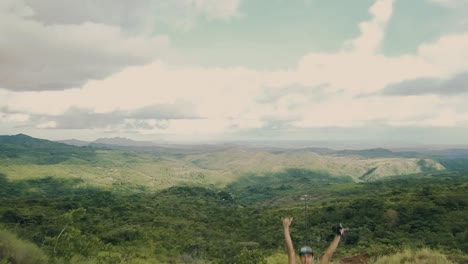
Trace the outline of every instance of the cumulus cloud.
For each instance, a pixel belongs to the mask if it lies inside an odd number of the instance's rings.
[[[52,24],[48,25],[28,18],[33,14],[33,10],[25,5],[21,6],[20,2],[4,2],[0,10],[2,21],[0,25],[0,34],[2,38],[0,46],[0,88],[19,91],[60,90],[81,86],[90,79],[101,79],[130,65],[146,64],[156,58],[160,49],[168,44],[168,40],[165,36],[147,37],[129,36],[118,27],[90,22],[85,22],[81,24]]]
[[[136,131],[141,134],[162,133],[166,135],[199,135],[232,134],[250,131],[259,135],[261,131],[274,131],[290,137],[307,134],[312,129],[319,129],[326,136],[327,127],[348,128],[352,127],[385,126],[454,126],[467,123],[466,102],[455,96],[446,97],[440,96],[442,88],[450,86],[453,94],[465,91],[459,85],[465,83],[468,66],[468,49],[468,33],[449,34],[431,42],[421,44],[414,53],[390,57],[379,52],[386,26],[393,13],[393,0],[378,0],[369,10],[372,17],[360,24],[360,34],[346,43],[337,52],[304,54],[295,68],[265,71],[239,67],[173,66],[160,61],[129,67],[100,80],[89,81],[80,88],[63,91],[25,92],[0,91],[0,106],[8,105],[18,113],[29,115],[35,126],[47,128],[91,128],[95,127],[117,131]],[[421,86],[408,80],[416,80],[426,84],[426,92],[414,87],[410,92],[425,96],[387,96],[405,93],[409,89],[396,86]],[[363,93],[375,94],[379,96],[358,97]],[[70,120],[77,120],[74,124]]]
[[[115,126],[123,121],[123,113],[119,112],[103,113],[96,113],[90,110],[86,109],[81,109],[73,107],[68,110],[64,113],[60,115],[55,116],[37,115],[32,118],[37,124],[38,128],[63,129],[82,129],[103,128]]]
[[[169,104],[157,104],[144,107],[130,112],[129,114],[132,118],[143,119],[196,119],[199,117],[194,113],[195,109],[193,103],[185,101],[176,101],[175,103]]]
[[[295,94],[300,96],[304,96],[312,101],[318,100],[322,100],[326,98],[325,89],[328,85],[327,84],[324,84],[311,87],[299,85],[290,85],[283,87],[267,87],[263,88],[262,92],[256,99],[257,102],[262,103],[272,103],[277,102],[283,98],[290,95]]]
[[[349,44],[351,48],[355,51],[360,53],[364,52],[368,52],[372,53],[377,51],[383,39],[386,26],[390,19],[392,15],[393,9],[393,4],[394,0],[377,0],[374,4],[369,10],[369,12],[373,17],[373,19],[369,21],[365,21],[359,24],[361,35],[357,38],[352,40]]]
[[[147,0],[135,2],[107,0],[99,1],[86,0],[77,2],[54,0],[35,1],[23,0],[1,0],[0,5],[0,15],[2,19],[0,26],[1,39],[0,47],[0,88],[15,91],[30,91],[61,90],[80,87],[90,80],[102,79],[132,65],[142,65],[154,61],[169,44],[169,38],[163,35],[155,36],[153,32],[158,23],[177,25],[187,28],[200,16],[210,20],[229,19],[239,15],[240,0],[175,0],[165,1]]]
[[[160,24],[164,24],[168,26],[183,29],[187,29],[195,25],[198,18],[213,20],[226,20],[240,16],[239,8],[240,6],[240,0],[143,0],[137,1],[115,0],[102,0],[98,1],[88,0],[77,1],[45,0],[38,1],[34,0],[25,0],[27,4],[33,8],[36,12],[32,18],[47,24],[80,24],[87,21],[91,21],[98,23],[118,26],[132,32],[141,32],[151,34],[155,28]],[[60,9],[60,13],[55,11]]]
[[[292,128],[293,127],[292,123],[301,119],[301,117],[299,116],[283,116],[273,115],[271,116],[264,116],[261,118],[262,124],[261,129],[272,130],[279,130],[283,129]]]
[[[395,84],[391,84],[387,86],[383,89],[381,93],[385,95],[401,96],[416,95],[426,95],[430,94],[443,95],[456,95],[463,94],[468,92],[468,72],[464,72],[456,75],[451,78],[447,79],[429,78],[422,78],[411,80],[406,80]]]
[[[367,52],[357,49],[353,49],[346,45],[341,51],[334,53],[309,53],[303,57],[298,70],[298,81],[304,85],[317,85],[323,83],[329,83],[329,90],[338,92],[343,90],[351,98],[359,94],[373,93],[381,90],[390,83],[395,83],[407,80],[423,78],[446,78],[468,69],[468,61],[462,58],[468,58],[468,33],[447,34],[434,41],[421,44],[417,49],[416,53],[390,57],[379,53],[374,53],[376,45],[369,45]],[[362,32],[356,39],[362,39],[366,32]]]
[[[437,69],[438,77],[448,76],[468,69],[468,60],[464,59],[468,57],[468,32],[464,32],[460,33],[455,33],[444,35],[434,42],[421,44],[417,50],[417,56],[423,59],[426,64],[432,64]]]
[[[71,104],[83,109],[94,109],[98,119],[104,118],[107,112],[120,117],[121,122],[95,122],[101,124],[108,124],[114,127],[132,127],[142,133],[149,133],[157,126],[136,121],[145,118],[164,118],[155,109],[181,119],[169,119],[168,123],[157,124],[168,134],[215,133],[228,133],[253,129],[296,129],[301,132],[311,128],[335,126],[343,127],[364,126],[375,120],[388,125],[407,125],[427,113],[427,109],[437,109],[453,118],[447,119],[431,112],[432,119],[421,121],[421,125],[446,125],[448,119],[456,123],[464,122],[460,114],[450,110],[464,102],[445,103],[441,98],[432,96],[399,98],[392,96],[365,98],[354,97],[365,90],[372,92],[380,91],[390,83],[397,83],[406,79],[429,78],[441,78],[448,67],[453,71],[463,68],[463,64],[453,67],[458,61],[447,59],[457,57],[448,51],[447,57],[437,56],[441,49],[459,54],[462,50],[458,41],[439,41],[422,45],[421,51],[416,54],[390,58],[380,55],[359,56],[351,51],[332,54],[314,54],[306,56],[297,69],[281,71],[260,71],[242,68],[216,68],[190,67],[175,68],[158,62],[143,66],[132,67],[103,80],[90,82],[79,90],[19,93],[0,93],[0,106],[4,102],[26,113],[40,113],[53,116],[61,115]],[[59,119],[50,118],[42,121],[50,127],[66,127]],[[187,119],[187,113],[194,113],[202,119]],[[180,102],[172,110],[166,105]],[[464,39],[453,35],[453,39]]]
[[[108,112],[97,112],[92,109],[81,108],[74,106],[59,114],[50,114],[28,113],[3,107],[0,111],[0,119],[7,121],[15,121],[23,125],[27,123],[38,128],[57,129],[90,129],[101,128],[114,129],[118,127],[127,129],[166,129],[169,125],[170,120],[185,119],[199,119],[200,117],[196,115],[192,104],[179,101],[172,104],[158,104],[146,106],[132,111],[126,110],[116,110]]]
[[[450,86],[451,93],[463,92],[464,75],[459,76],[453,80],[448,80],[449,76],[453,76],[468,69],[467,60],[462,59],[468,56],[468,37],[467,33],[450,34],[442,37],[438,40],[420,45],[416,53],[390,57],[379,53],[378,49],[383,39],[386,24],[391,18],[393,1],[378,1],[370,8],[371,20],[360,23],[361,33],[356,38],[344,44],[343,49],[334,53],[311,53],[304,56],[301,61],[297,70],[295,78],[296,82],[302,85],[311,87],[326,83],[325,92],[328,96],[320,101],[309,100],[297,109],[286,109],[291,115],[296,114],[300,116],[299,120],[289,123],[294,127],[304,129],[322,127],[340,127],[367,126],[376,120],[386,125],[402,126],[407,125],[426,126],[440,126],[462,124],[466,123],[466,114],[452,109],[459,108],[462,103],[451,100],[451,105],[444,99],[430,95],[445,88],[439,86],[424,97],[409,97],[403,99],[399,97],[362,97],[358,95],[378,93],[390,84],[403,82],[407,80],[446,79],[441,85],[445,87]],[[428,109],[437,109],[429,113],[431,118],[420,120],[420,117],[428,114]]]

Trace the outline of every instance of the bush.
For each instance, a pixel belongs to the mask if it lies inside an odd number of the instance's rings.
[[[281,253],[275,253],[270,255],[269,255],[266,259],[267,264],[279,264],[288,263],[288,258],[287,254]],[[298,263],[301,263],[299,262],[295,261]]]
[[[241,252],[232,259],[232,263],[239,264],[266,264],[266,261],[261,251],[254,249],[250,250],[246,248],[245,248],[241,250]]]
[[[48,259],[46,255],[34,244],[30,242],[24,241],[16,237],[16,235],[8,231],[4,230],[0,230],[0,263],[9,263],[28,264],[30,263],[35,264],[48,263]]]
[[[416,264],[451,264],[455,263],[447,259],[447,257],[439,252],[429,249],[426,248],[418,250],[407,249],[402,252],[397,253],[392,255],[380,257],[374,260],[372,263],[379,264],[391,264],[395,263]]]

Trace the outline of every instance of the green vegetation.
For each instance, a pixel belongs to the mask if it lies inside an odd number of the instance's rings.
[[[374,264],[391,264],[396,263],[419,264],[451,264],[456,263],[449,260],[447,256],[439,252],[425,248],[419,250],[415,250],[407,249],[402,252],[387,256],[385,256],[375,259]]]
[[[34,138],[22,134],[14,136],[0,136],[0,173],[4,173],[11,179],[27,179],[51,177],[58,178],[71,178],[83,180],[84,185],[112,189],[125,189],[144,186],[152,190],[158,190],[181,184],[215,185],[221,187],[233,182],[245,175],[251,174],[266,175],[270,173],[280,173],[286,169],[293,168],[311,171],[330,176],[349,177],[358,182],[375,180],[390,176],[411,174],[429,171],[441,171],[444,167],[438,162],[429,158],[404,157],[395,155],[388,157],[384,155],[368,158],[372,154],[379,154],[383,150],[376,150],[349,152],[356,156],[345,156],[341,154],[321,155],[306,150],[272,151],[235,147],[219,150],[198,151],[173,149],[167,152],[158,149],[134,148],[82,147],[78,147]]]
[[[0,229],[0,263],[15,263],[32,264],[36,264],[47,263],[48,258],[37,246],[30,242],[18,239],[16,235],[8,231]]]
[[[261,176],[252,175],[241,180],[224,189],[215,187],[177,186],[155,192],[142,189],[133,192],[113,191],[81,186],[79,180],[51,179],[12,181],[1,175],[0,191],[2,199],[0,207],[0,224],[3,229],[14,230],[22,239],[34,242],[50,259],[51,263],[86,263],[94,261],[101,263],[129,262],[134,263],[230,263],[234,260],[238,263],[274,263],[272,256],[280,257],[284,249],[279,218],[287,213],[296,217],[291,234],[297,246],[310,242],[317,252],[324,252],[331,238],[331,227],[337,223],[342,222],[351,228],[337,253],[336,258],[366,253],[377,256],[399,251],[409,247],[431,247],[452,255],[464,256],[468,251],[468,244],[465,231],[468,201],[465,193],[468,175],[458,173],[391,178],[387,180],[363,184],[350,183],[348,178],[339,179],[302,170],[289,170],[281,173]],[[304,202],[299,199],[304,194],[309,194],[309,231],[304,233]],[[247,191],[242,185],[249,185],[252,189]],[[285,185],[289,188],[276,188]],[[271,188],[262,188],[268,184]]]
[[[15,136],[0,136],[0,159],[5,160],[10,163],[47,165],[45,164],[56,164],[71,159],[80,159],[86,161],[91,161],[95,156],[94,148],[86,147],[76,147],[64,144],[46,140],[41,140],[27,136],[27,135],[20,134]]]
[[[289,196],[302,193],[310,195],[309,199],[323,199],[329,192],[329,185],[334,184],[345,184],[354,182],[351,177],[338,177],[312,171],[300,169],[291,168],[277,173],[267,173],[260,175],[251,174],[240,178],[236,181],[226,186],[226,191],[235,194],[240,203],[250,204],[261,203],[261,202],[276,203],[280,200],[290,198]]]
[[[14,137],[0,137],[0,263],[263,263],[284,263],[286,257],[280,222],[281,216],[293,215],[292,237],[296,247],[309,243],[319,255],[323,253],[333,237],[331,227],[341,222],[350,228],[333,259],[357,256],[370,256],[375,262],[399,259],[411,260],[406,255],[417,254],[422,259],[458,262],[464,262],[468,253],[467,222],[468,216],[467,171],[429,170],[435,161],[422,159],[406,160],[369,159],[341,157],[327,157],[305,152],[262,153],[232,149],[205,153],[154,154],[134,151],[97,148],[80,148],[18,135]],[[377,180],[376,172],[399,170],[399,165],[417,166],[416,174],[387,177]],[[356,183],[354,175],[361,175],[372,181]],[[350,175],[340,176],[339,171],[351,171]]]

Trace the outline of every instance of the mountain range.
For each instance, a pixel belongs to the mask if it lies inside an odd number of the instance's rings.
[[[225,185],[247,175],[266,175],[293,168],[306,170],[336,177],[351,177],[355,182],[370,181],[387,177],[453,169],[452,167],[466,167],[468,149],[432,151],[434,153],[404,152],[396,152],[382,148],[358,150],[338,150],[311,147],[299,148],[287,148],[233,144],[210,144],[192,145],[172,144],[158,145],[152,142],[136,141],[123,138],[101,139],[88,143],[76,140],[57,142],[35,138],[22,134],[12,136],[0,136],[0,172],[12,179],[37,178],[50,176],[68,178],[79,178],[87,184],[111,187],[132,184],[148,186],[155,189],[160,189],[179,184],[205,184]]]

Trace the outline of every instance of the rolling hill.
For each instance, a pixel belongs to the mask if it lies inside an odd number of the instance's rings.
[[[316,252],[324,252],[333,236],[330,227],[341,221],[351,228],[334,259],[366,254],[373,257],[423,245],[441,251],[456,262],[464,263],[467,247],[464,230],[466,223],[466,173],[444,170],[441,164],[435,160],[424,156],[403,157],[383,149],[347,152],[324,149],[297,149],[220,145],[147,147],[95,145],[80,147],[34,138],[24,135],[0,136],[0,194],[4,202],[0,204],[0,236],[8,237],[7,249],[14,240],[13,250],[36,251],[36,259],[45,258],[44,263],[70,263],[77,259],[97,263],[171,263],[176,256],[176,263],[231,263],[249,253],[262,258],[269,255],[267,263],[284,263],[284,247],[279,218],[285,215],[294,216],[295,222],[292,228],[293,240],[302,243],[313,238]],[[311,215],[307,217],[304,208],[309,208]],[[232,249],[226,254],[226,248]]]
[[[31,137],[23,134],[12,136],[0,136],[0,172],[12,179],[22,179],[48,177],[79,178],[87,184],[110,187],[122,187],[127,184],[145,186],[154,189],[161,189],[180,184],[194,184],[223,186],[243,176],[254,174],[259,175],[280,172],[290,168],[298,168],[336,177],[350,177],[357,182],[373,180],[396,175],[403,175],[444,169],[443,165],[432,158],[400,157],[387,150],[372,150],[356,152],[343,152],[330,151],[320,155],[313,149],[287,149],[263,148],[235,145],[167,146],[163,147],[157,146],[145,147],[115,146],[111,147],[98,145],[80,147]]]

